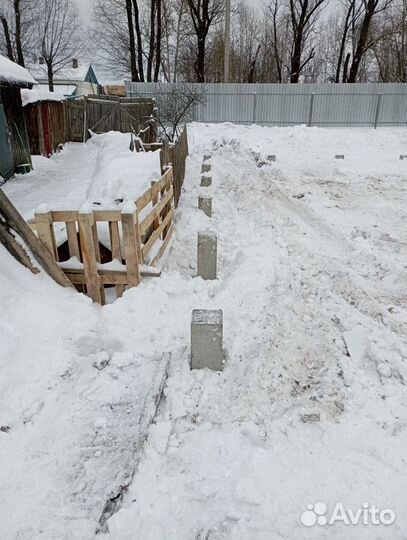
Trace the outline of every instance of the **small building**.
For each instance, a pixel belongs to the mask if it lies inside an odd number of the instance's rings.
[[[51,92],[46,88],[36,88],[31,90],[25,89],[21,91],[24,110],[30,145],[30,149],[31,155],[42,155],[49,158],[58,148],[66,142],[65,109],[65,104],[66,99],[63,93]]]
[[[32,88],[36,82],[32,75],[26,69],[11,61],[5,57],[0,55],[0,176],[6,180],[12,177],[15,172],[28,172],[32,167],[30,148],[21,97],[21,88]]]
[[[68,97],[96,94],[102,93],[102,87],[97,77],[95,69],[91,63],[87,62],[82,62],[78,59],[74,58],[71,64],[64,67],[54,75],[54,91],[59,94],[63,94]],[[30,71],[35,77],[42,89],[48,88],[48,82],[46,66],[40,57],[38,63],[30,65]]]

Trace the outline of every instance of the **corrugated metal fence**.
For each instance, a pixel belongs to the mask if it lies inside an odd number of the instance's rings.
[[[204,84],[206,103],[195,106],[189,119],[202,122],[231,122],[243,124],[277,125],[282,126],[304,124],[311,126],[336,126],[341,127],[354,126],[366,127],[399,126],[407,125],[407,84],[388,83],[346,84],[305,84],[301,85],[279,84],[211,84]],[[126,82],[128,97],[156,97],[159,112],[164,99],[174,99],[174,84],[158,83],[142,83]]]

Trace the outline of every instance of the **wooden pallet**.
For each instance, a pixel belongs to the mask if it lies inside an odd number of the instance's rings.
[[[136,287],[144,276],[159,276],[160,272],[155,270],[156,265],[166,250],[174,229],[174,204],[173,167],[168,167],[162,177],[140,196],[134,205],[125,204],[123,209],[91,209],[87,207],[78,211],[52,211],[35,213],[35,227],[38,237],[72,283],[98,303],[105,304],[105,287],[115,287],[117,296],[121,296],[127,287]],[[56,223],[64,225],[66,241],[62,244],[56,241],[55,228]],[[108,230],[107,237],[100,233]]]

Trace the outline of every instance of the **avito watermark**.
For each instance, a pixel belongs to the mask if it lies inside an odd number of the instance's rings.
[[[304,526],[309,527],[316,525],[324,526],[339,523],[346,525],[390,525],[394,523],[396,516],[394,511],[390,509],[379,509],[373,504],[363,503],[361,508],[355,509],[343,506],[343,503],[336,503],[331,513],[329,515],[327,505],[323,502],[307,505],[307,509],[301,515],[300,521]]]

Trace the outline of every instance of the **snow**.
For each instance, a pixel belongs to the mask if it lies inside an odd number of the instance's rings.
[[[70,64],[58,70],[54,77],[59,81],[65,80],[70,81],[76,81],[80,82],[84,81],[91,66],[91,63],[83,63],[79,61],[79,65],[77,68],[73,68]],[[38,79],[47,79],[47,69],[45,64],[36,64],[30,66],[30,69],[35,75]]]
[[[115,302],[100,309],[82,295],[59,288],[43,275],[33,276],[1,251],[0,301],[7,315],[2,325],[0,345],[0,425],[11,426],[8,433],[0,431],[0,484],[8,487],[1,492],[0,538],[93,539],[102,500],[117,486],[116,477],[127,478],[123,503],[107,522],[108,532],[97,537],[106,540],[128,540],[129,536],[146,540],[277,540],[296,539],[403,540],[407,526],[405,449],[407,444],[407,352],[405,287],[406,283],[406,163],[398,159],[407,143],[406,129],[324,129],[192,124],[189,128],[190,155],[185,183],[176,217],[175,237],[160,278],[146,279]],[[111,200],[135,189],[129,179],[118,181],[107,157],[121,161],[119,138],[109,134],[106,138],[83,145],[71,145],[49,161],[39,159],[36,172],[8,183],[5,190],[27,216],[39,204],[94,202],[85,193],[92,186],[100,197]],[[223,373],[189,369],[190,324],[192,309],[223,309],[225,366]],[[163,399],[150,431],[139,465],[126,450],[137,438],[133,412],[140,402],[138,395],[164,351],[173,354]],[[309,504],[324,502],[331,510],[338,501],[356,510],[365,502],[394,510],[397,516],[394,525],[343,525],[304,527],[299,519]],[[206,282],[196,276],[196,234],[202,230],[218,234],[218,280]],[[202,156],[211,151],[213,186],[199,187]],[[198,194],[211,194],[215,205],[212,219],[197,208]],[[145,161],[145,175],[139,186],[150,179],[150,164]]]
[[[21,66],[13,62],[6,57],[0,54],[0,84],[2,83],[22,85],[31,85],[36,84],[35,80],[29,71]]]
[[[107,203],[119,199],[125,199],[134,201],[151,186],[151,181],[157,181],[161,175],[160,169],[159,152],[129,152],[129,146],[131,141],[130,134],[119,134],[114,131],[106,134],[93,136],[91,140],[97,148],[96,166],[87,193],[87,200],[96,200]]]
[[[23,106],[34,103],[44,101],[52,101],[61,102],[65,100],[65,96],[57,86],[57,91],[53,92],[49,91],[48,87],[44,87],[43,85],[39,85],[34,89],[23,89],[21,92]]]
[[[161,176],[159,153],[130,152],[129,148],[130,142],[130,134],[110,132],[101,135],[93,134],[86,144],[74,143],[65,144],[63,151],[55,154],[50,159],[40,156],[33,156],[34,170],[27,175],[19,176],[8,182],[4,187],[5,192],[15,201],[20,211],[27,220],[33,217],[36,209],[41,205],[46,208],[54,210],[78,210],[91,211],[95,209],[121,209],[121,200],[125,205],[127,200],[133,202],[149,188],[152,180],[158,180]]]

